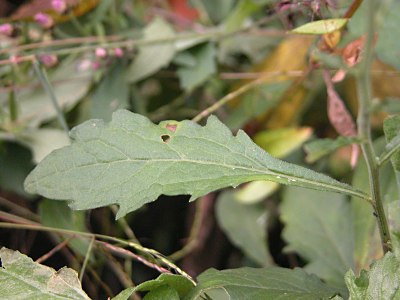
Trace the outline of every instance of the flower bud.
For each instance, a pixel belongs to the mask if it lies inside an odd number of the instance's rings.
[[[37,13],[36,15],[35,13],[34,19],[36,22],[44,28],[49,28],[53,26],[54,25],[54,21],[51,16],[47,15],[49,14],[41,13]]]
[[[101,58],[105,58],[107,55],[107,53],[105,49],[103,48],[96,48],[95,53],[96,57]]]
[[[115,56],[120,58],[124,56],[124,53],[122,49],[120,48],[115,48],[114,50],[114,54]]]
[[[67,5],[65,1],[63,0],[52,0],[51,4],[53,9],[57,12],[61,14],[65,12],[67,8]]]
[[[6,24],[1,24],[0,27],[0,35],[9,36],[11,36],[14,30],[13,26],[9,23],[4,23]]]
[[[44,54],[40,56],[39,55],[39,59],[46,67],[50,68],[54,66],[58,63],[58,59],[56,55],[48,54]]]

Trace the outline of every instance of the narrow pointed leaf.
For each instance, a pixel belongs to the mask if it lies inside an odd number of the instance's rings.
[[[143,116],[122,110],[113,114],[113,120],[107,124],[100,120],[89,120],[71,131],[72,145],[56,150],[43,160],[26,179],[25,187],[28,192],[40,194],[48,198],[70,200],[72,209],[89,209],[112,204],[118,204],[120,208],[117,217],[121,217],[130,212],[155,199],[162,194],[168,195],[191,194],[193,200],[212,191],[229,186],[236,186],[244,182],[256,180],[270,180],[276,182],[345,193],[366,198],[366,195],[325,175],[273,158],[260,148],[241,130],[235,137],[216,117],[211,116],[204,127],[190,121],[164,121],[157,126]]]

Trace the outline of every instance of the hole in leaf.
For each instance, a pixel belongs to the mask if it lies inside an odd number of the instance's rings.
[[[168,135],[162,135],[161,138],[162,139],[164,143],[168,143],[169,139],[170,141],[170,136]]]

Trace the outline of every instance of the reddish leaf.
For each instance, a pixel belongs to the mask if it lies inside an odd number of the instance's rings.
[[[354,121],[351,115],[345,106],[342,100],[335,90],[332,80],[328,71],[325,70],[323,74],[324,80],[327,88],[328,100],[328,118],[332,125],[339,134],[345,136],[349,136],[349,137],[357,135],[356,126]],[[359,149],[357,145],[352,145],[352,149],[351,164],[354,168],[359,154]]]

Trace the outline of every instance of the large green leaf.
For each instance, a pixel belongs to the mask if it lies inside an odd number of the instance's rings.
[[[340,292],[337,290],[323,283],[315,275],[309,275],[300,269],[293,270],[282,268],[273,267],[260,269],[248,268],[243,268],[219,271],[214,269],[210,269],[201,274],[198,278],[199,283],[186,300],[208,299],[203,297],[205,293],[213,299],[224,300],[273,300],[277,299],[284,300],[304,300],[329,299]]]
[[[166,22],[159,18],[157,18],[144,29],[144,35],[143,40],[148,42],[151,41],[160,41],[159,43],[141,46],[139,49],[139,53],[130,66],[127,75],[127,80],[130,82],[136,82],[154,74],[162,68],[167,66],[171,61],[175,53],[174,41],[168,41],[162,42],[161,40],[170,38],[175,35],[173,28]]]
[[[348,269],[353,267],[353,251],[354,247],[353,240],[354,236],[349,203],[345,197],[338,194],[302,189],[295,187],[287,187],[284,192],[283,201],[281,208],[281,216],[282,220],[285,224],[283,235],[284,239],[288,242],[287,251],[295,251],[305,258],[308,262],[305,268],[307,271],[315,274],[329,283],[339,287],[344,287],[344,282],[343,278]]]
[[[39,300],[74,299],[90,299],[82,289],[77,274],[74,270],[64,267],[58,271],[43,265],[33,262],[32,259],[18,252],[3,247],[0,251],[0,255],[2,267],[0,269],[0,298],[4,300],[24,299]]]
[[[233,244],[234,244],[239,248],[250,258],[262,266],[267,266],[272,264],[273,262],[268,250],[267,243],[267,230],[266,226],[267,222],[267,214],[263,205],[250,205],[242,204],[234,199],[234,193],[231,191],[223,192],[218,199],[216,210],[218,222]]]
[[[113,119],[108,125],[101,120],[89,120],[71,131],[72,145],[53,152],[38,165],[25,181],[25,189],[31,193],[38,193],[48,198],[71,200],[71,207],[75,209],[88,209],[117,203],[120,209],[117,216],[121,217],[146,203],[154,200],[161,194],[170,195],[191,194],[193,200],[214,190],[229,186],[236,186],[244,182],[255,180],[270,180],[285,184],[290,184],[366,197],[364,194],[325,175],[273,158],[252,142],[250,138],[241,130],[235,136],[214,116],[209,118],[206,126],[202,127],[190,121],[166,121],[156,125],[143,116],[123,110],[113,113]]]
[[[201,84],[209,78],[216,71],[215,58],[216,53],[215,48],[213,44],[209,42],[201,45],[198,45],[191,49],[186,52],[192,58],[193,62],[192,64],[188,64],[182,65],[178,68],[177,72],[180,82],[182,88],[189,91],[193,89]]]
[[[92,97],[91,108],[91,116],[94,118],[99,118],[103,119],[107,121],[111,120],[112,113],[118,109],[125,108],[128,106],[129,94],[129,87],[128,83],[124,80],[126,75],[126,69],[124,65],[119,62],[110,70],[97,87]]]
[[[356,277],[351,269],[346,275],[346,281],[350,294],[350,300],[379,299],[400,299],[400,261],[393,253],[389,252],[382,258],[371,265],[371,269],[367,272],[363,270],[358,278]]]

